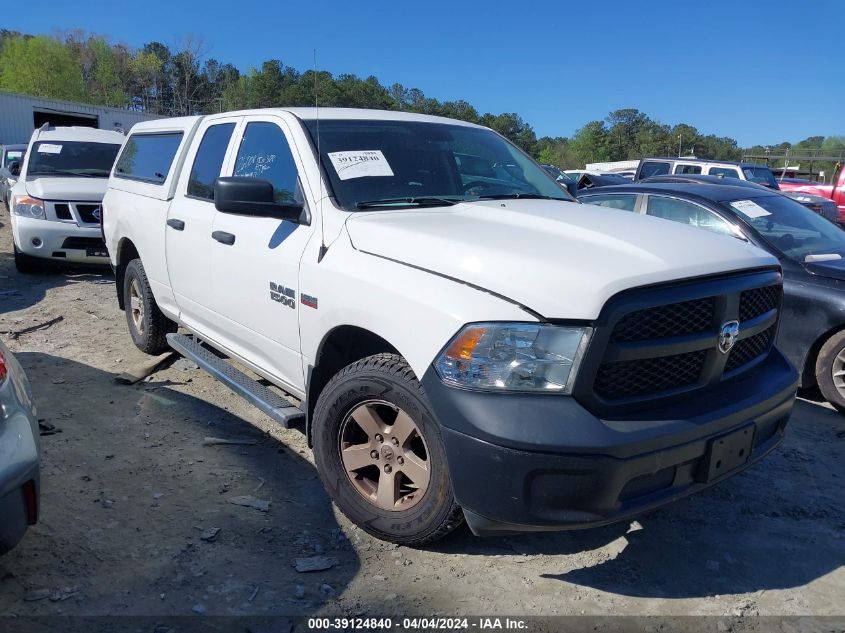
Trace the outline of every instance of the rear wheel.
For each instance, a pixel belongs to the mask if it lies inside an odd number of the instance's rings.
[[[39,259],[23,253],[18,250],[17,246],[14,246],[14,259],[16,270],[22,274],[32,274],[40,272],[45,269],[42,263]]]
[[[314,455],[320,477],[339,509],[355,524],[380,539],[408,545],[423,545],[443,537],[463,522],[463,515],[454,498],[439,427],[430,410],[418,381],[404,359],[394,354],[378,354],[353,363],[332,378],[318,399],[313,417]]]
[[[816,379],[820,390],[825,399],[841,413],[845,413],[845,331],[841,331],[830,338],[821,348],[816,363]]]
[[[166,333],[177,331],[177,324],[166,317],[157,306],[143,267],[140,259],[134,259],[127,265],[125,274],[123,291],[125,311],[129,331],[135,345],[142,351],[152,355],[156,355],[168,350],[169,346],[166,339]]]

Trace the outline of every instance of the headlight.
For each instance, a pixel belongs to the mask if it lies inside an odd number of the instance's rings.
[[[24,217],[28,217],[38,219],[45,219],[44,201],[27,196],[16,196],[13,201],[12,208],[15,214]]]
[[[591,328],[523,323],[481,323],[466,326],[455,336],[435,363],[436,372],[445,383],[471,389],[491,391],[570,393],[581,357],[591,334]]]

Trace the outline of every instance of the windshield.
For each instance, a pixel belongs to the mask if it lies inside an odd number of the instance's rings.
[[[39,175],[81,177],[108,177],[121,144],[69,141],[58,141],[40,142],[34,144],[27,168],[27,176]]]
[[[748,166],[742,168],[747,180],[771,188],[778,189],[777,182],[770,168],[762,167],[746,167]]]
[[[545,170],[506,140],[489,130],[467,126],[411,121],[353,120],[319,120],[321,162],[341,207],[350,210],[383,207],[445,206],[468,200],[516,198],[547,198],[571,201],[571,197]],[[317,122],[312,120],[304,122],[317,146]]]
[[[808,256],[828,255],[845,257],[845,232],[835,225],[794,200],[782,195],[772,195],[740,200],[728,203],[737,216],[754,229],[763,240],[788,259],[800,262],[806,261]]]

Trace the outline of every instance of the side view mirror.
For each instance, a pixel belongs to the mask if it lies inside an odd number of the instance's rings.
[[[17,160],[15,160],[10,162],[8,167],[9,173],[13,176],[20,176],[21,163]]]
[[[276,203],[274,196],[274,189],[272,183],[266,180],[249,177],[219,177],[214,184],[214,200],[216,209],[222,212],[240,215],[274,218],[282,220],[299,220],[304,208],[303,203],[296,202]]]

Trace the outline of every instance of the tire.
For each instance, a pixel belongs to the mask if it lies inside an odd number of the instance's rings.
[[[840,331],[829,338],[820,349],[815,365],[816,380],[823,397],[841,413],[845,413],[845,373],[839,376],[834,375],[839,372],[845,372],[845,331]]]
[[[142,351],[151,355],[158,355],[170,349],[166,339],[166,334],[177,330],[178,325],[166,317],[157,306],[142,264],[140,259],[134,259],[127,265],[124,278],[123,293],[126,318],[130,334],[135,345]]]
[[[20,252],[16,246],[14,246],[14,261],[16,269],[20,274],[35,274],[43,271],[44,267],[42,263],[39,259]]]
[[[321,480],[338,508],[357,526],[379,539],[405,545],[421,546],[438,540],[463,523],[463,513],[454,498],[439,426],[431,411],[421,386],[405,360],[395,354],[377,354],[352,363],[332,378],[319,396],[313,415],[314,458]],[[363,447],[360,457],[377,453],[379,457],[352,475],[348,474],[343,450]],[[382,478],[392,462],[395,500],[392,510],[380,507]],[[351,416],[361,419],[361,414],[376,421],[377,427],[388,430],[383,435],[383,445],[378,440],[381,434],[368,434]],[[414,428],[404,443],[394,445],[391,441],[406,434],[395,429],[408,427],[408,419]],[[379,483],[372,497],[362,490],[372,486],[377,473]],[[416,479],[416,473],[427,472],[424,492],[420,492],[422,479]],[[426,470],[416,470],[422,462]]]

